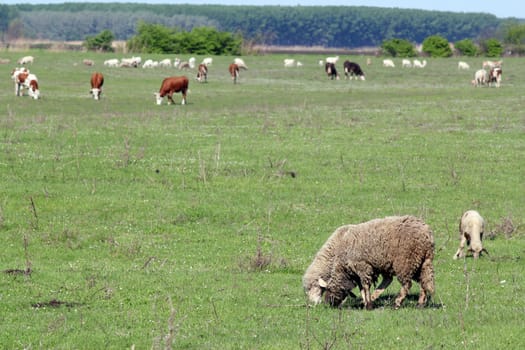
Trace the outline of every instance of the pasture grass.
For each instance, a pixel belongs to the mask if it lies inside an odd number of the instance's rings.
[[[432,349],[436,348],[499,349],[523,347],[524,233],[525,118],[523,97],[525,66],[521,57],[504,59],[502,88],[475,88],[469,85],[475,70],[457,71],[457,59],[429,59],[425,69],[383,68],[379,57],[366,67],[364,57],[352,57],[367,73],[367,81],[328,81],[315,55],[296,55],[305,66],[284,69],[281,55],[245,56],[249,71],[242,71],[239,84],[233,85],[226,69],[232,57],[214,57],[207,84],[196,83],[194,71],[182,73],[191,77],[188,103],[156,106],[153,95],[165,76],[182,74],[177,69],[103,68],[103,61],[116,55],[35,51],[0,53],[13,62],[27,53],[36,57],[31,71],[38,74],[42,97],[39,101],[14,96],[10,73],[15,64],[0,66],[0,117],[1,157],[0,231],[4,248],[0,257],[0,348],[11,349],[246,349]],[[315,254],[337,226],[395,214],[420,215],[433,229],[436,242],[436,294],[426,309],[416,309],[418,286],[414,285],[401,310],[391,308],[400,285],[394,281],[371,311],[361,310],[359,300],[350,300],[340,309],[307,306],[300,279]],[[478,209],[488,222],[484,244],[490,254],[479,259],[451,260],[458,244],[458,219],[466,209]],[[101,102],[91,100],[89,93],[89,74],[98,69],[106,79]],[[96,67],[83,67],[82,58],[94,59]],[[481,67],[482,57],[467,61],[473,67]]]

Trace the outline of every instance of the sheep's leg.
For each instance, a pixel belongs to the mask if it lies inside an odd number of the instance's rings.
[[[378,287],[374,290],[374,292],[371,297],[371,301],[373,301],[377,299],[391,283],[393,281],[393,277],[389,275],[387,276],[383,276],[382,281]]]
[[[411,281],[408,282],[404,283],[403,282],[402,287],[400,293],[396,299],[395,300],[395,309],[399,309],[403,301],[406,297],[408,294],[411,287]]]
[[[362,289],[361,290],[361,294],[365,308],[368,310],[374,309],[373,308],[373,306],[370,295],[370,283],[363,283]]]
[[[420,286],[420,295],[418,301],[418,307],[424,307],[427,300],[428,294],[433,294],[435,290],[434,279],[434,270],[433,265],[431,259],[426,259],[423,264],[421,268],[420,281],[419,280]]]
[[[467,238],[462,234],[461,236],[460,243],[459,247],[453,258],[456,259],[464,257],[464,253],[463,251],[465,246],[467,242]]]

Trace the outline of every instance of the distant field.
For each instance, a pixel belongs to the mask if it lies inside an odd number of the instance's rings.
[[[425,69],[410,69],[382,67],[380,57],[367,66],[365,56],[341,57],[338,69],[346,57],[362,65],[367,81],[329,80],[318,62],[322,55],[294,55],[304,66],[284,69],[284,55],[243,56],[250,69],[241,72],[240,83],[233,85],[226,69],[233,57],[214,57],[207,85],[195,82],[196,71],[182,72],[174,68],[144,69],[106,68],[102,61],[123,55],[4,51],[0,55],[12,63],[0,66],[0,190],[0,232],[4,247],[0,256],[0,349],[414,349],[523,349],[525,223],[525,58],[504,58],[502,88],[474,88],[469,83],[484,58],[467,59],[470,71],[457,71],[457,59],[429,59]],[[428,308],[416,309],[418,285],[399,311],[391,308],[400,285],[395,281],[371,311],[361,310],[359,300],[350,300],[340,309],[307,306],[300,279],[315,254],[336,226],[395,214],[412,214],[422,217],[433,229],[436,242],[436,293]],[[458,219],[466,209],[477,209],[489,223],[483,244],[490,254],[479,259],[451,260],[458,244]],[[29,53],[36,59],[30,68],[39,78],[42,100],[14,96],[10,73],[18,58]],[[154,95],[165,76],[182,74],[191,77],[188,105],[180,106],[180,95],[175,96],[176,105],[155,106]],[[106,78],[101,102],[90,99],[89,75],[98,69]],[[94,59],[95,67],[85,67],[82,58]],[[143,60],[176,56],[142,56]]]

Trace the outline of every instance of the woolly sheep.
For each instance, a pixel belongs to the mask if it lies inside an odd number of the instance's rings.
[[[319,285],[319,281],[325,281],[330,279],[330,275],[333,263],[340,250],[346,248],[346,235],[351,231],[352,225],[345,225],[347,226],[342,226],[335,230],[317,253],[313,261],[306,271],[303,277],[303,287],[308,297],[309,301],[315,304],[319,304],[322,300],[322,294],[324,293],[324,289]],[[349,290],[353,289],[354,285],[349,287]]]
[[[467,210],[462,216],[459,223],[460,243],[459,247],[453,258],[456,259],[464,257],[465,255],[463,251],[465,245],[470,246],[467,251],[472,251],[474,258],[478,258],[482,251],[488,252],[482,247],[482,239],[485,226],[484,220],[480,214],[474,210]]]
[[[402,286],[399,296],[395,300],[395,307],[399,308],[411,288],[412,280],[417,281],[421,285],[418,306],[424,306],[428,294],[434,294],[434,270],[432,262],[434,255],[434,241],[432,231],[422,220],[412,216],[394,216],[381,219],[375,219],[361,224],[344,226],[336,230],[322,248],[307,271],[303,279],[303,284],[310,300],[318,303],[322,298],[333,306],[339,306],[348,295],[352,295],[350,290],[355,286],[359,286],[364,305],[368,309],[374,307],[372,303],[392,283],[393,275],[397,277]],[[384,278],[371,296],[370,288],[380,274]],[[318,276],[317,281],[313,279]]]

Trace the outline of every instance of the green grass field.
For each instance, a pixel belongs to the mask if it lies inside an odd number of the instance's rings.
[[[469,83],[484,58],[467,59],[471,71],[457,71],[457,59],[428,59],[427,68],[417,69],[383,68],[379,57],[368,67],[364,57],[351,57],[365,69],[367,81],[328,80],[315,55],[296,55],[305,66],[285,69],[281,55],[243,57],[250,70],[241,72],[240,83],[233,85],[226,69],[233,57],[214,57],[207,84],[196,83],[194,71],[183,73],[191,78],[187,105],[180,106],[180,95],[175,95],[176,105],[155,106],[154,95],[165,76],[182,74],[178,69],[105,68],[102,61],[121,55],[38,52],[1,52],[12,64],[0,65],[0,233],[3,241],[0,259],[0,349],[523,349],[525,222],[525,58],[504,58],[502,88],[474,88]],[[371,312],[360,308],[359,300],[351,300],[336,310],[323,305],[308,308],[300,279],[320,247],[337,226],[395,214],[411,214],[422,217],[433,229],[436,243],[436,293],[428,308],[416,309],[418,285],[399,311],[392,308],[400,284],[392,283]],[[490,254],[478,259],[451,260],[458,246],[458,219],[466,209],[477,209],[489,224],[483,244]],[[28,53],[36,57],[31,69],[39,78],[42,100],[14,96],[10,73],[18,58]],[[93,101],[89,94],[89,75],[96,69],[106,75],[102,101]],[[82,58],[95,59],[95,68],[81,65]],[[142,55],[143,59],[165,57]]]

